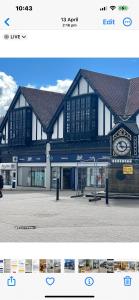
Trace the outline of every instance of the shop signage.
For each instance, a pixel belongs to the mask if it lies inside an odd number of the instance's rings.
[[[126,175],[133,175],[133,165],[123,165],[123,174]]]
[[[12,163],[1,163],[0,165],[0,169],[3,170],[16,170],[16,164]]]
[[[130,164],[132,163],[132,159],[112,159],[111,162],[117,164],[115,163],[120,164],[124,164],[122,163],[127,164],[125,163]]]
[[[18,158],[18,162],[22,163],[26,163],[26,162],[30,163],[35,162],[35,163],[39,162],[37,163],[42,162],[46,162],[46,156],[44,155],[37,156],[33,155],[34,156],[19,156]]]
[[[55,154],[51,155],[50,160],[51,158],[51,162],[88,162],[101,161],[105,161],[103,162],[109,161],[109,157],[108,157],[107,153],[73,153],[69,154],[65,154],[61,155]]]

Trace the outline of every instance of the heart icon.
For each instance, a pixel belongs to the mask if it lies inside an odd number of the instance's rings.
[[[46,283],[50,286],[54,284],[55,280],[55,278],[53,277],[47,277],[46,279]]]

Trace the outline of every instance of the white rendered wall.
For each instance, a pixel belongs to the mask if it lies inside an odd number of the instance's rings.
[[[38,140],[43,140],[47,139],[47,136],[45,132],[44,132],[40,122],[37,118],[35,114],[34,113],[33,111],[32,116],[32,139],[33,141]]]
[[[114,120],[114,115],[112,115],[112,129],[115,125]]]
[[[53,127],[53,130],[52,139],[57,139],[57,121],[56,121]]]
[[[107,135],[109,133],[110,129],[110,111],[105,105],[105,135]]]
[[[6,127],[6,132],[5,130],[6,136],[5,142],[7,145],[8,141],[8,122],[7,120]]]
[[[37,120],[37,140],[41,140],[41,124],[39,120]]]
[[[94,91],[89,85],[89,91],[88,90],[88,84],[86,80],[82,77],[79,82],[76,86],[71,95],[72,96],[78,96],[78,84],[79,86],[79,95],[90,93],[94,93]]]
[[[16,103],[15,108],[19,108],[29,106],[23,95],[21,94],[18,99]]]
[[[43,140],[47,139],[47,135],[42,129],[42,140]]]
[[[1,144],[5,144],[6,143],[5,139],[2,138],[1,143]],[[2,136],[5,136],[5,127],[4,127],[2,132]]]
[[[79,93],[80,95],[85,94],[89,93],[88,92],[88,84],[86,80],[82,77],[79,82]]]
[[[59,125],[59,138],[63,138],[63,110],[59,117],[59,123],[58,121]]]
[[[94,93],[94,91],[89,85],[89,93]]]
[[[74,90],[72,94],[70,95],[73,96],[77,96],[78,94],[78,85],[77,85]]]
[[[58,118],[53,127],[53,131],[52,138],[53,139],[63,138],[63,111],[62,111]]]
[[[139,113],[136,117],[136,123],[139,129]]]
[[[1,143],[3,144],[7,144],[8,142],[8,122],[7,120],[6,124],[3,129],[2,134],[4,136],[4,140],[2,137]]]
[[[98,135],[101,136],[103,135],[103,129],[104,131],[103,124],[103,113],[104,105],[100,98],[98,100]]]
[[[35,115],[36,114],[32,113],[32,140],[36,140],[36,124],[37,120]]]

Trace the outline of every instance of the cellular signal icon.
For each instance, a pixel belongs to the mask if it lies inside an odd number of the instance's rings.
[[[111,11],[112,10],[115,10],[116,8],[116,6],[110,6]]]
[[[107,7],[102,7],[104,8],[100,8],[100,11],[106,11],[107,9]]]

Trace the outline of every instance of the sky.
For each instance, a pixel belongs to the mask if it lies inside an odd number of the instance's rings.
[[[5,115],[6,112],[17,90],[18,86],[24,86],[41,89],[54,91],[59,92],[66,92],[80,68],[116,76],[128,78],[139,77],[139,58],[84,58],[18,58],[0,58],[0,116]]]

